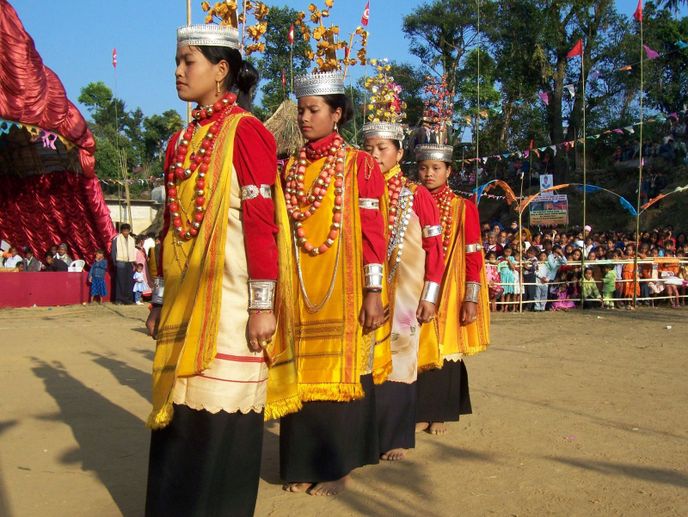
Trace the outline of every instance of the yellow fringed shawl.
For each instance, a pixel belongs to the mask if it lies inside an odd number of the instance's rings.
[[[163,269],[165,276],[165,302],[162,308],[156,350],[153,362],[153,408],[146,424],[151,428],[158,429],[167,426],[173,417],[172,392],[176,378],[195,375],[208,368],[216,354],[228,218],[233,162],[234,140],[239,121],[250,114],[242,113],[228,116],[216,139],[215,149],[224,151],[214,153],[206,177],[206,213],[196,238],[178,244],[173,231],[168,231],[164,239]],[[272,389],[272,407],[266,414],[274,415],[298,409],[299,403],[296,394],[295,374],[291,382],[294,391],[289,390],[289,368],[278,369],[278,377],[286,383],[281,389]],[[195,175],[177,188],[179,203],[189,214],[193,214]],[[271,351],[274,365],[283,365],[289,354],[289,339],[285,339]],[[199,128],[191,142],[192,147],[198,146],[211,126],[207,125]],[[190,156],[186,157],[183,167],[188,167]],[[282,310],[281,319],[290,318]],[[280,282],[278,292],[285,290]]]
[[[363,293],[362,245],[357,182],[356,150],[348,150],[345,168],[343,210],[341,231],[332,247],[325,253],[314,257],[304,252],[292,242],[294,266],[295,350],[300,397],[302,401],[350,401],[365,396],[360,381],[360,375],[372,373],[376,382],[382,382],[391,369],[391,353],[389,349],[389,322],[374,333],[363,335],[358,319]],[[303,222],[303,228],[310,242],[318,244],[325,240],[330,230],[335,190],[331,187],[321,202],[320,208],[310,217]],[[310,186],[322,170],[325,158],[309,163],[303,183]],[[331,288],[331,295],[318,311],[309,310],[305,295],[310,299],[311,305],[317,305],[325,299]],[[293,157],[284,169],[289,170],[293,163]],[[299,283],[299,266],[303,282]],[[386,291],[382,297],[386,306]]]
[[[445,358],[457,354],[470,356],[485,350],[489,343],[489,334],[490,318],[486,276],[484,263],[480,273],[481,285],[476,321],[466,326],[460,324],[461,305],[465,294],[465,239],[464,235],[465,211],[464,199],[457,197],[452,200],[452,223],[454,229],[445,259],[445,271],[437,316],[433,325],[424,325],[421,329],[419,356],[419,371],[442,367]]]

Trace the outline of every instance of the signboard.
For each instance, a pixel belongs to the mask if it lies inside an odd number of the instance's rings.
[[[529,206],[530,216],[530,226],[551,226],[568,225],[568,200],[567,195],[557,195],[547,194],[539,196],[532,201]]]
[[[553,175],[551,174],[542,174],[539,176],[540,186],[540,191],[550,188],[554,186],[553,179]]]

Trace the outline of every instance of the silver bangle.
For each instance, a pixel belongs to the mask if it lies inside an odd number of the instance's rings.
[[[360,198],[359,201],[359,208],[361,209],[365,209],[378,210],[379,208],[379,199],[373,198]]]
[[[477,252],[483,249],[483,246],[479,243],[475,243],[473,244],[469,244],[465,246],[465,251],[466,253],[470,253]]]
[[[276,281],[270,280],[249,280],[249,301],[248,310],[272,310],[274,306],[274,298],[276,286]]]
[[[424,226],[422,230],[422,235],[424,238],[428,238],[437,236],[441,235],[443,231],[441,225],[436,225],[432,226]]]
[[[364,285],[366,289],[381,289],[383,285],[383,266],[380,264],[368,264],[364,266],[364,271],[365,283]]]
[[[154,287],[152,292],[151,303],[157,305],[162,305],[164,296],[164,277],[157,277],[154,281]]]
[[[423,290],[421,298],[422,301],[426,301],[433,304],[436,304],[439,297],[440,291],[440,284],[430,281],[425,281]]]
[[[479,296],[481,285],[479,282],[466,282],[466,289],[464,297],[464,301],[469,302],[478,303],[479,299]]]

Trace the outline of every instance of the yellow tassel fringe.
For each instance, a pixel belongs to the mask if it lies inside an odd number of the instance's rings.
[[[163,406],[159,411],[152,411],[147,420],[146,426],[153,430],[158,430],[163,428],[167,426],[171,421],[174,413],[173,404],[170,402]]]
[[[354,400],[363,398],[365,395],[364,391],[360,383],[351,384],[331,383],[324,383],[322,384],[305,384],[299,385],[299,396],[303,402],[314,401],[325,401],[348,402]]]
[[[302,407],[302,403],[298,396],[294,396],[286,399],[270,402],[266,404],[264,412],[264,420],[267,421],[280,418],[289,414],[299,411]]]

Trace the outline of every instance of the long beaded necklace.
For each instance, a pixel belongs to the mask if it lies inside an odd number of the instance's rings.
[[[388,219],[387,223],[388,231],[391,233],[394,227],[396,217],[398,210],[399,199],[401,190],[405,183],[405,179],[398,165],[393,168],[389,171],[391,172],[395,171],[393,175],[387,179],[387,185],[389,197]]]
[[[404,187],[401,190],[399,198],[398,211],[398,216],[390,236],[387,253],[387,259],[390,260],[396,248],[396,254],[390,266],[390,270],[388,274],[388,281],[391,283],[402,260],[404,248],[404,237],[410,221],[414,200],[414,193],[409,189]]]
[[[291,166],[286,177],[285,197],[287,212],[294,222],[295,243],[312,256],[324,253],[333,245],[340,233],[344,192],[344,173],[346,157],[346,150],[343,140],[337,135],[326,153],[310,154],[305,146],[299,151],[298,157]],[[303,222],[314,214],[319,209],[332,181],[334,180],[334,204],[332,210],[332,220],[329,233],[324,242],[318,246],[310,242],[303,227]],[[323,157],[327,158],[317,178],[306,192],[304,182],[307,164],[309,159],[318,159]]]
[[[228,93],[211,106],[202,106],[192,111],[193,120],[186,129],[179,140],[174,159],[167,172],[167,204],[172,225],[180,244],[184,241],[188,241],[197,236],[205,215],[205,176],[208,171],[217,136],[224,120],[236,101],[236,95]],[[182,207],[178,198],[178,187],[198,170],[195,183],[194,201],[192,205],[193,215],[191,218]],[[216,113],[220,113],[219,117],[213,123],[204,137],[197,151],[190,149],[191,141],[199,126],[200,121],[211,117]],[[189,167],[184,168],[183,164],[189,152],[191,154]],[[186,223],[182,220],[180,210],[184,212]]]
[[[443,230],[443,248],[445,256],[451,240],[452,228],[452,201],[457,195],[445,184],[444,186],[431,193],[440,211],[440,219]]]

